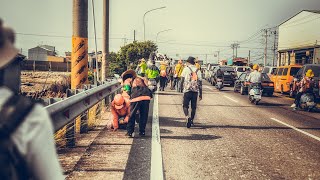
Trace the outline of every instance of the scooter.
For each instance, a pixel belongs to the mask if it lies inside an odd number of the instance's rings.
[[[149,79],[148,82],[148,88],[154,93],[157,89],[157,84],[156,79]]]
[[[261,101],[262,97],[262,93],[261,84],[257,83],[253,84],[251,84],[251,88],[249,92],[249,100],[250,102],[256,104],[254,105],[259,105],[257,104]]]
[[[315,103],[315,99],[313,94],[311,93],[305,93],[301,96],[300,101],[300,108],[304,110],[309,112],[315,109],[317,104]]]
[[[220,90],[219,91],[224,87],[223,80],[219,78],[218,77],[216,84],[215,85],[216,89]]]

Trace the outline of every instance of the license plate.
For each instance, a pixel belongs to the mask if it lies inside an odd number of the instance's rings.
[[[257,99],[261,99],[261,95],[254,95],[254,98]]]

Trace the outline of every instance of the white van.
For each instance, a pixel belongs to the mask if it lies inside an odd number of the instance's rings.
[[[252,69],[248,66],[235,66],[234,68],[238,78],[243,72],[248,72],[246,71],[250,72],[251,70]]]

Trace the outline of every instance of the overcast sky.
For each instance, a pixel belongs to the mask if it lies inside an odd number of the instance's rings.
[[[205,54],[208,54],[208,60],[212,62],[217,60],[213,55],[217,50],[221,50],[220,58],[230,58],[232,55],[232,50],[229,45],[236,41],[240,42],[250,38],[248,43],[240,43],[240,47],[238,50],[238,56],[247,58],[249,49],[251,51],[253,58],[261,58],[262,48],[262,33],[256,33],[263,28],[273,27],[288,19],[300,11],[305,9],[312,10],[320,10],[320,0],[110,0],[110,51],[116,51],[127,42],[128,43],[132,42],[133,38],[133,31],[136,30],[136,40],[143,40],[143,14],[147,11],[154,8],[165,6],[166,8],[152,12],[146,15],[146,39],[155,41],[157,33],[162,30],[171,29],[173,30],[161,33],[158,38],[159,52],[165,53],[174,58],[178,55],[184,58],[190,55],[197,56],[201,59],[205,59]],[[62,56],[64,51],[71,51],[72,21],[72,0],[0,0],[0,17],[18,33],[16,46],[23,49],[23,53],[27,55],[27,49],[43,44],[54,45]],[[102,48],[102,42],[100,38],[102,37],[102,0],[95,0],[96,22],[98,41],[98,49]],[[92,8],[91,1],[89,0],[89,51],[94,49]],[[270,48],[271,49],[273,36],[270,36]],[[34,34],[33,36],[24,34]],[[269,53],[273,54],[270,49]]]

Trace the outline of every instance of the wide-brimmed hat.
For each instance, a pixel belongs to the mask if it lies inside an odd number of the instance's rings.
[[[121,94],[117,94],[116,96],[115,94],[114,101],[115,109],[119,109],[118,110],[123,108],[124,106],[124,102],[125,102],[124,98]]]
[[[195,64],[195,58],[191,56],[189,56],[187,60],[187,62],[191,64]]]
[[[121,76],[123,81],[128,78],[136,78],[137,77],[137,73],[133,70],[128,70],[124,72]]]
[[[5,27],[3,26],[2,21],[0,18],[0,68],[2,68],[4,67],[14,60],[14,57],[17,55],[18,51],[14,46],[13,44],[15,40],[15,37],[14,32],[11,28]]]

